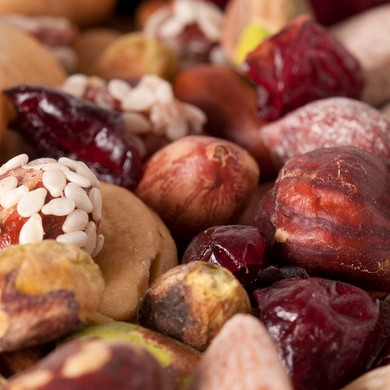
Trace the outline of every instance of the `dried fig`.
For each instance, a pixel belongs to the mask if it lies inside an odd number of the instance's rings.
[[[88,321],[98,308],[103,294],[104,282],[100,270],[89,255],[83,250],[73,245],[60,243],[53,240],[45,240],[38,243],[12,246],[4,249],[0,252],[0,286],[1,292],[0,331],[0,351],[11,351],[53,340],[73,331]]]
[[[248,295],[243,287],[230,271],[220,266],[200,261],[181,265],[174,268],[160,276],[147,291],[141,301],[138,314],[139,323],[148,328],[154,329],[179,340],[200,350],[204,350],[219,331],[225,322],[236,313],[249,313],[251,309]]]
[[[269,256],[280,262],[304,267],[312,274],[327,275],[375,290],[389,291],[390,273],[388,265],[390,250],[390,171],[383,161],[370,152],[354,146],[341,146],[318,149],[288,160],[281,170],[273,188],[262,199],[256,212],[255,221],[256,225],[265,236],[270,250]]]
[[[175,239],[185,242],[209,226],[232,223],[236,221],[257,184],[259,177],[259,169],[257,163],[246,150],[237,145],[225,140],[207,136],[186,136],[171,143],[158,151],[147,161],[143,177],[136,190],[136,194],[147,204],[156,211],[167,225]]]

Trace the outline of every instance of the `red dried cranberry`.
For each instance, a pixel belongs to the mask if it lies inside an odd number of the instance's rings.
[[[345,19],[350,16],[360,13],[377,6],[389,3],[389,0],[309,0],[311,4],[317,21],[323,25],[328,26]]]
[[[243,65],[243,71],[257,84],[258,102],[258,115],[267,120],[275,120],[292,110],[317,99],[335,96],[344,96],[352,98],[359,98],[363,85],[363,74],[359,63],[325,28],[305,15],[296,18],[289,23],[278,33],[264,40],[256,49],[249,53]]]
[[[281,358],[292,379],[295,389],[326,390],[338,389],[371,368],[388,340],[390,327],[389,306],[380,302],[362,289],[346,283],[319,278],[287,279],[277,282],[269,288],[254,291],[255,297],[258,303],[256,313],[266,326],[279,348]]]
[[[193,261],[204,261],[222,266],[231,271],[244,286],[251,283],[255,278],[260,268],[267,265],[266,259],[263,256],[266,244],[265,240],[256,227],[243,225],[222,225],[208,228],[193,238],[183,254],[182,263],[187,263]]]
[[[24,136],[26,140],[33,144],[43,156],[57,158],[65,156],[83,161],[95,172],[99,179],[131,189],[134,189],[141,177],[141,160],[137,149],[126,135],[122,118],[120,114],[113,111],[103,109],[94,104],[82,100],[53,88],[29,85],[22,85],[3,91],[11,100],[17,111],[17,117],[10,125]]]

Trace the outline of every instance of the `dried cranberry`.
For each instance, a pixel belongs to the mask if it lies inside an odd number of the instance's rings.
[[[255,278],[260,268],[267,265],[266,259],[263,256],[266,244],[265,240],[256,227],[243,225],[222,225],[208,228],[193,238],[183,254],[182,263],[187,263],[193,261],[204,261],[222,266],[231,271],[244,286],[251,283]]]
[[[377,6],[389,3],[389,0],[309,0],[313,9],[317,21],[323,25],[328,26],[345,19],[350,16],[360,13]]]
[[[137,149],[126,135],[122,118],[120,114],[113,111],[103,109],[94,104],[82,100],[53,88],[30,85],[22,85],[3,91],[12,101],[17,111],[17,115],[11,126],[18,131],[46,157],[52,157],[57,158],[65,156],[83,161],[95,172],[99,179],[131,189],[134,189],[141,177],[141,160]]]
[[[258,115],[267,120],[275,120],[292,110],[317,99],[335,96],[344,96],[352,98],[359,98],[363,85],[363,74],[359,63],[325,28],[305,15],[296,18],[289,23],[278,33],[264,40],[256,49],[249,53],[243,65],[243,71],[257,84],[258,108]]]
[[[266,326],[279,348],[282,360],[293,381],[294,388],[299,390],[338,389],[371,368],[388,340],[390,325],[388,305],[380,302],[362,289],[346,283],[319,278],[310,278],[306,279],[286,279],[275,283],[271,287],[254,291],[258,306],[256,313]]]

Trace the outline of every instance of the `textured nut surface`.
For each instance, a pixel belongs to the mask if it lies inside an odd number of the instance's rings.
[[[390,168],[390,121],[387,116],[368,104],[357,100],[341,97],[335,97],[315,101],[297,109],[278,120],[264,126],[260,136],[270,156],[276,170],[280,169],[287,160],[299,154],[320,148],[344,145],[354,145],[370,151],[384,160]]]
[[[31,369],[14,376],[3,389],[33,389],[37,390],[62,389],[111,389],[123,390],[127,389],[138,390],[169,390],[169,383],[160,365],[152,355],[144,349],[132,343],[97,339],[89,339],[85,340],[75,340],[61,346],[48,355]]]
[[[228,141],[208,136],[186,136],[171,143],[158,151],[148,160],[143,177],[136,190],[137,195],[147,204],[158,213],[167,225],[175,238],[184,240],[212,225],[227,224],[236,220],[249,198],[252,191],[257,185],[259,177],[259,168],[256,162],[246,150]]]
[[[382,289],[388,291],[390,279],[389,257],[390,251],[390,171],[382,161],[374,155],[362,149],[352,146],[318,149],[291,159],[284,165],[272,190],[261,200],[256,216],[256,225],[266,237],[271,250],[270,254],[273,258],[288,264],[302,266],[312,273],[331,276],[376,290]]]
[[[277,346],[272,340],[265,326],[256,318],[248,314],[237,314],[229,319],[206,351],[189,387],[190,390],[213,390],[217,389],[232,390],[292,390],[291,382],[278,356]]]
[[[138,315],[140,324],[177,339],[200,350],[204,350],[219,331],[225,322],[235,314],[240,312],[247,313],[251,311],[248,295],[242,286],[230,271],[222,267],[204,262],[192,262],[194,263],[183,264],[172,269],[164,274],[153,283],[146,293],[141,302]]]
[[[103,295],[104,283],[101,273],[97,266],[86,252],[75,246],[61,243],[51,240],[42,241],[44,242],[10,247],[0,251],[0,287],[1,291],[0,332],[0,351],[14,350],[52,340],[64,335],[76,329],[88,320],[96,311]]]
[[[146,205],[136,196],[131,192],[121,187],[102,182],[101,189],[103,204],[103,216],[100,228],[105,237],[105,245],[95,260],[102,271],[106,286],[100,312],[116,320],[127,320],[135,315],[140,300],[149,286],[150,278],[156,277],[161,272],[172,266],[177,264],[177,256],[175,244],[166,230],[157,224],[155,218]],[[169,249],[162,249],[166,244]]]
[[[74,333],[65,341],[66,343],[69,339],[80,338],[93,338],[97,337],[102,339],[128,341],[136,344],[146,349],[159,361],[167,375],[171,383],[172,389],[183,389],[201,360],[202,354],[195,349],[178,341],[154,331],[137,325],[125,322],[113,321],[111,322],[85,327]]]

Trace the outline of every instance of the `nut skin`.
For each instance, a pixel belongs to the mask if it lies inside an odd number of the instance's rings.
[[[9,247],[0,251],[0,302],[1,306],[0,317],[0,351],[12,351],[54,340],[75,330],[87,322],[97,310],[103,294],[104,282],[101,272],[88,254],[76,246],[59,243],[53,240],[44,240],[43,242]]]
[[[160,365],[154,357],[144,349],[132,343],[108,340],[94,339],[74,340],[56,349],[48,355],[32,368],[11,378],[5,386],[4,390],[27,388],[37,390],[46,390],[55,389],[59,390],[82,389],[101,390],[105,389],[128,390],[166,390],[170,389],[168,381]]]
[[[305,267],[310,274],[337,278],[376,291],[388,291],[390,279],[389,257],[390,251],[390,173],[387,167],[379,158],[367,151],[353,146],[341,146],[316,150],[291,159],[286,163],[280,172],[274,186],[260,202],[256,212],[255,224],[265,236],[270,250],[269,254],[275,261]]]
[[[257,163],[246,150],[226,140],[207,136],[186,136],[173,142],[156,152],[146,163],[143,177],[136,190],[136,194],[147,204],[158,213],[167,225],[177,242],[187,242],[196,234],[210,226],[234,223],[238,218],[257,185],[259,178],[259,168]]]
[[[201,360],[202,354],[197,350],[176,340],[147,328],[132,323],[116,321],[112,321],[100,324],[84,327],[72,334],[64,340],[65,343],[74,339],[99,338],[109,340],[119,340],[134,343],[146,349],[159,361],[171,384],[171,390],[178,390],[185,389],[188,382]]]
[[[154,282],[141,301],[138,316],[140,324],[148,328],[153,329],[183,342],[202,351],[205,350],[227,320],[237,313],[251,313],[251,308],[248,295],[242,286],[229,270],[216,265],[200,261],[180,265],[167,272]]]
[[[173,85],[176,97],[180,100],[194,105],[200,108],[207,115],[207,121],[204,127],[205,132],[211,136],[224,138],[248,150],[260,165],[262,180],[276,177],[277,173],[271,161],[268,150],[265,146],[261,136],[263,126],[267,124],[265,120],[256,115],[257,107],[257,97],[256,88],[230,67],[222,65],[200,65],[181,72],[175,80]]]

